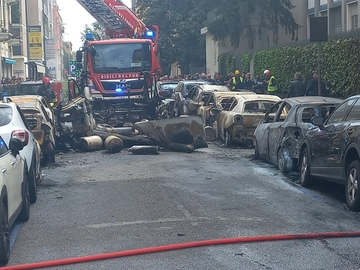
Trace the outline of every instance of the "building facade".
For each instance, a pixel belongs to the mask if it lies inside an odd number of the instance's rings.
[[[18,33],[13,29],[12,14],[11,10],[12,6],[18,2],[14,0],[0,0],[0,54],[1,58],[0,65],[0,73],[2,78],[9,77],[10,79],[13,75],[14,65],[16,64],[16,60],[13,57],[13,47],[19,44],[20,37]]]
[[[310,18],[316,16],[328,16],[328,20],[329,38],[339,38],[347,36],[358,36],[360,32],[358,28],[358,17],[360,13],[360,5],[358,0],[306,0],[302,1],[296,0],[291,0],[295,6],[292,12],[296,21],[300,26],[296,34],[296,38],[292,40],[292,35],[286,34],[284,30],[280,31],[278,39],[276,43],[272,42],[271,32],[265,33],[263,40],[256,37],[253,48],[249,49],[247,39],[243,38],[238,48],[234,49],[228,41],[222,42],[218,42],[214,41],[212,35],[208,32],[206,27],[201,29],[201,33],[206,36],[206,60],[207,72],[212,74],[218,71],[218,56],[224,54],[230,53],[236,57],[236,66],[241,67],[241,58],[244,52],[253,52],[270,49],[283,46],[304,45],[309,44],[310,30]],[[215,15],[209,12],[207,21],[211,21]]]

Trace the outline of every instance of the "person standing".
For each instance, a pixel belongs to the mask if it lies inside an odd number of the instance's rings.
[[[44,77],[42,80],[42,84],[39,88],[38,91],[38,95],[40,95],[47,98],[51,106],[55,106],[57,102],[57,100],[56,96],[54,92],[51,88],[51,83],[49,78],[48,77]]]
[[[287,98],[294,97],[304,96],[306,91],[306,86],[302,79],[302,75],[300,72],[296,72],[294,76],[294,80],[290,83],[290,85]]]
[[[241,75],[241,72],[238,70],[236,70],[234,75],[231,80],[231,90],[234,91],[237,89],[243,89],[243,79]]]
[[[274,75],[272,75],[270,70],[266,70],[264,71],[265,79],[264,81],[267,85],[267,90],[268,94],[272,95],[276,95],[277,93],[278,88],[277,86],[277,82]]]
[[[319,84],[318,79],[319,81],[319,76],[318,72],[313,72],[313,77],[308,86],[305,94],[307,96],[319,96],[318,86]],[[325,82],[321,79],[320,78],[321,92],[321,96],[327,96],[329,95]]]

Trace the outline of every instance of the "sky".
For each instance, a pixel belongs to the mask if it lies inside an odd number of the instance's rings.
[[[91,24],[96,21],[76,0],[56,0],[59,7],[59,11],[63,21],[65,29],[65,33],[63,35],[64,41],[68,41],[72,42],[74,52],[75,51],[82,46],[81,37],[81,33],[84,29],[86,24],[90,25]],[[131,0],[122,0],[123,3],[131,7]]]

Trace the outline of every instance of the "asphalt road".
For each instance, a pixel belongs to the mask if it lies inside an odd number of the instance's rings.
[[[295,181],[297,176],[285,176],[272,166],[262,162],[252,160],[254,150],[242,149],[226,149],[212,143],[208,149],[203,149],[191,154],[164,152],[157,156],[133,155],[127,152],[112,155],[102,151],[91,153],[70,153],[57,156],[58,165],[44,169],[45,179],[40,186],[38,203],[32,205],[30,220],[12,230],[12,240],[17,239],[13,246],[9,265],[13,265],[163,245],[211,239],[265,235],[360,230],[360,215],[346,210],[343,205],[343,186],[321,183],[311,190],[299,187]],[[360,238],[304,240],[239,244],[196,248],[60,267],[52,269],[287,269],[360,269]]]

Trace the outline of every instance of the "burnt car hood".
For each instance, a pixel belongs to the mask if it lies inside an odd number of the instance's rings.
[[[180,144],[193,145],[194,149],[201,148],[207,148],[208,146],[206,140],[204,128],[202,119],[198,116],[182,116],[184,117],[150,121],[146,121],[135,123],[134,128],[139,130],[142,133],[148,136],[158,143],[161,146],[166,148],[170,146],[171,144],[176,143]]]

